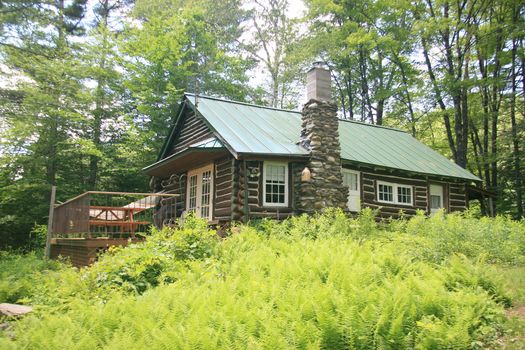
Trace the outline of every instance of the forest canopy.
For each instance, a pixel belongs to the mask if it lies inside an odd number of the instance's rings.
[[[394,2],[379,0],[226,0],[222,1],[204,0],[5,0],[0,3],[0,231],[1,248],[27,246],[34,225],[45,223],[51,184],[58,186],[58,201],[87,190],[149,191],[149,178],[140,170],[155,160],[184,91],[285,108],[301,108],[303,102],[304,72],[315,61],[322,61],[333,71],[333,93],[342,118],[401,128],[481,178],[486,189],[497,194],[497,201],[480,203],[480,213],[495,212],[523,218],[525,107],[524,3],[519,0],[403,0]]]

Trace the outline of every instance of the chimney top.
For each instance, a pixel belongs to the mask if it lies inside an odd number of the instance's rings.
[[[323,101],[331,101],[331,78],[330,71],[326,67],[324,63],[320,61],[313,62],[313,66],[307,73],[307,99],[308,101],[312,99]]]

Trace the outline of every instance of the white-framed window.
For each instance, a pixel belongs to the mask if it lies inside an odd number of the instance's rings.
[[[404,205],[413,205],[413,193],[412,186],[393,183],[378,181],[377,184],[378,201],[380,202],[397,204]]]
[[[288,206],[288,193],[289,189],[288,178],[288,164],[281,162],[264,162],[263,173],[263,206]]]

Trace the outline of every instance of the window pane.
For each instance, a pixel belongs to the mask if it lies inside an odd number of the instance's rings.
[[[430,208],[433,209],[438,209],[442,208],[441,201],[441,196],[435,195],[431,195],[430,198]]]
[[[397,199],[398,203],[408,204],[412,204],[411,187],[404,187],[401,186],[397,187]]]
[[[393,186],[390,185],[380,184],[378,186],[378,197],[380,201],[394,202],[393,201]]]
[[[279,165],[265,164],[265,171],[266,174],[265,179],[265,202],[275,204],[285,204],[286,179],[286,165]]]
[[[194,210],[195,210],[196,206],[197,196],[197,176],[195,175],[190,177],[189,186],[189,202],[188,209],[189,211]]]

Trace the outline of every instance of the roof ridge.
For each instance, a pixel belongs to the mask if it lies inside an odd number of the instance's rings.
[[[230,100],[223,98],[215,97],[204,95],[199,94],[198,97],[203,98],[220,101],[230,103],[243,105],[255,107],[265,109],[269,109],[273,110],[289,112],[296,113],[300,114],[302,112],[299,111],[288,109],[265,106],[245,102]],[[195,94],[194,93],[184,92],[184,95],[188,95],[195,96]]]

